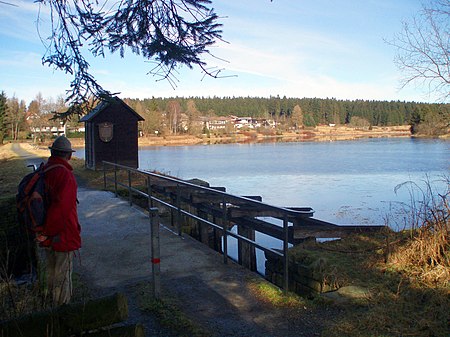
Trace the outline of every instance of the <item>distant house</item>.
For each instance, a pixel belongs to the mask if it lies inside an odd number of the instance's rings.
[[[27,113],[25,117],[25,121],[28,126],[32,136],[32,138],[37,138],[43,136],[51,137],[52,136],[57,136],[65,134],[66,130],[65,125],[61,125],[63,124],[50,119],[51,115],[49,114],[33,114]]]
[[[54,136],[57,136],[65,134],[66,130],[64,126],[57,127],[55,126],[51,126],[33,127],[33,126],[29,128],[32,134],[32,137],[36,137],[38,133],[39,134],[46,134]]]
[[[145,120],[118,97],[111,97],[99,103],[88,115],[81,118],[80,121],[85,123],[85,164],[87,168],[96,169],[101,169],[103,160],[124,165],[136,168],[138,167],[138,121]]]
[[[253,121],[254,120],[250,117],[236,117],[235,122],[234,120],[234,125],[236,129],[246,128],[250,128],[250,129],[254,128]]]
[[[71,132],[85,132],[84,125],[80,126],[75,123],[70,125],[57,120],[52,120],[53,115],[48,113],[46,114],[35,114],[27,113],[25,117],[25,122],[28,127],[31,134],[32,138],[37,138],[42,136],[49,137],[54,137],[62,135],[66,135]]]
[[[277,122],[274,120],[270,119],[268,120],[264,119],[262,122],[262,126],[268,128],[276,128],[277,126]]]
[[[229,127],[236,130],[247,129],[254,129],[263,127],[266,128],[272,128],[276,127],[276,121],[270,120],[263,118],[258,119],[251,117],[239,117],[232,115],[225,117],[201,117],[205,127],[209,130],[225,130]]]
[[[217,130],[221,130],[225,131],[226,130],[228,125],[232,125],[234,121],[234,119],[230,117],[203,117],[201,118],[203,122],[205,127],[209,130],[213,131]]]

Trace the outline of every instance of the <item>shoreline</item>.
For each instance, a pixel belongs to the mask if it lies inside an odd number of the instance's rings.
[[[150,136],[138,137],[138,147],[149,146],[180,146],[235,143],[266,143],[289,142],[305,142],[310,141],[314,142],[329,141],[340,141],[370,138],[390,138],[411,137],[410,126],[374,127],[372,129],[364,128],[353,128],[341,126],[319,126],[319,127],[308,129],[303,129],[296,132],[284,132],[280,134],[259,133],[252,131],[221,135],[205,134],[198,136],[190,135]],[[84,147],[84,138],[71,138],[72,145],[75,147]]]

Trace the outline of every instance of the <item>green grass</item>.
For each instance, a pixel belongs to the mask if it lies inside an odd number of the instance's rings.
[[[306,299],[301,297],[294,293],[289,292],[286,294],[279,288],[272,284],[264,280],[257,278],[248,281],[249,287],[252,294],[264,302],[278,308],[282,308],[311,306],[312,302]]]

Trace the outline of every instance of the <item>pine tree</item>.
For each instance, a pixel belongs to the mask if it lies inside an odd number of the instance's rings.
[[[5,120],[7,108],[7,99],[6,95],[4,91],[3,90],[0,94],[0,144],[3,144],[3,141],[6,135],[6,125]]]

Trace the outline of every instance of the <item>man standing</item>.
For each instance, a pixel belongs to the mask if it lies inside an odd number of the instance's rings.
[[[42,232],[38,239],[46,250],[48,287],[51,292],[54,306],[69,303],[72,293],[72,280],[73,258],[75,251],[81,247],[81,228],[78,220],[77,207],[77,185],[72,166],[69,163],[73,152],[70,141],[65,136],[58,136],[49,148],[51,151],[51,155],[44,167],[45,173],[45,180],[46,194],[48,197],[48,204],[46,218]]]

